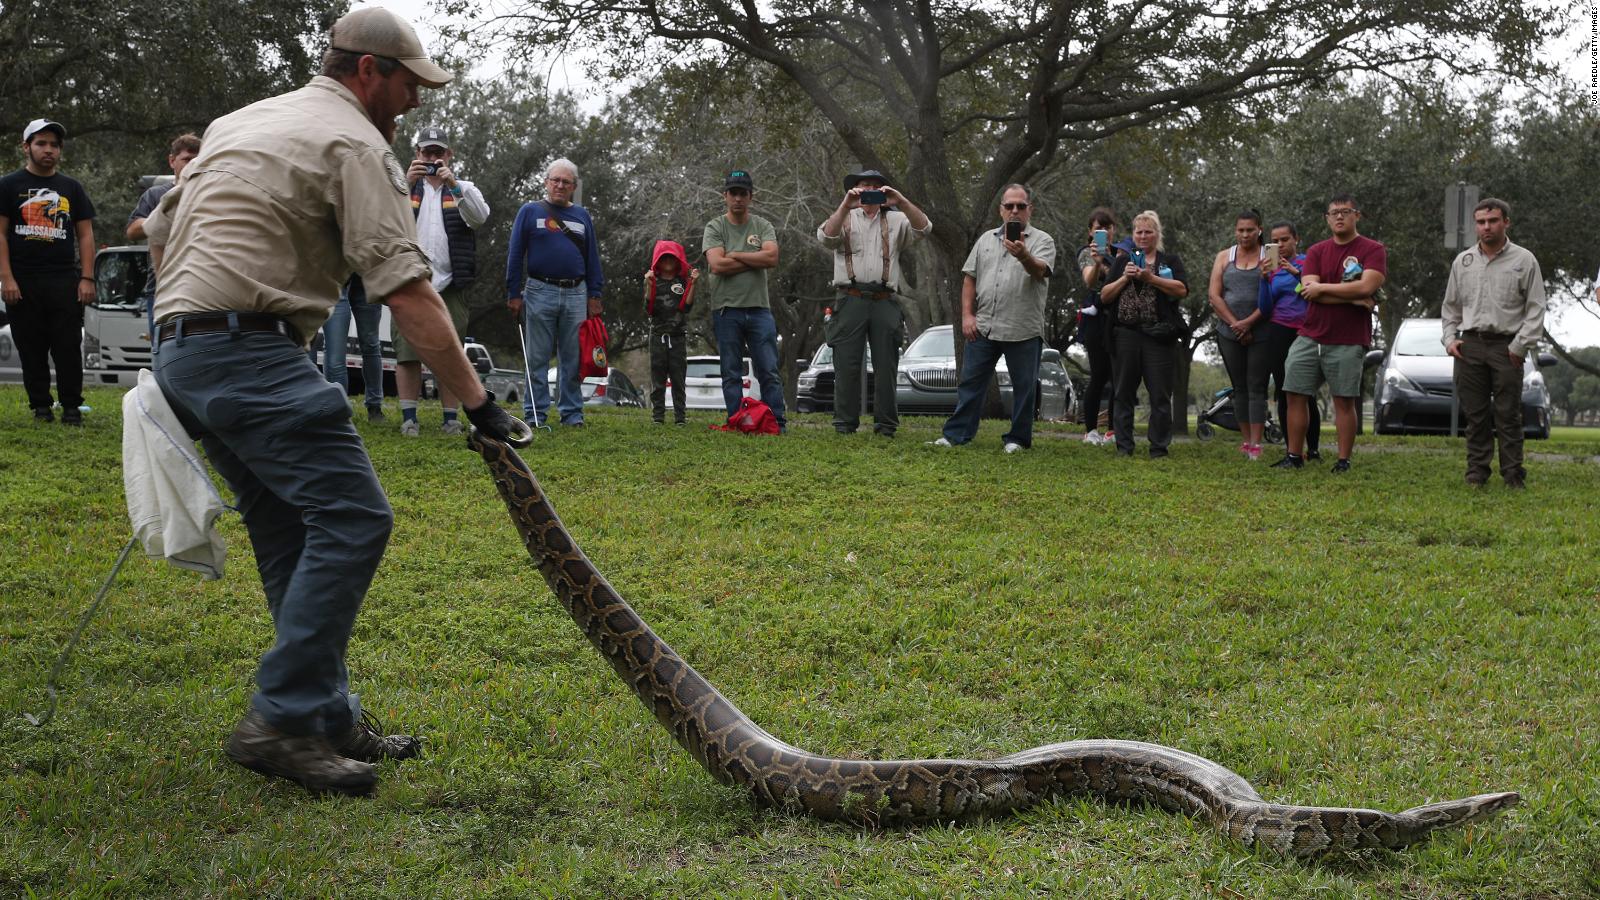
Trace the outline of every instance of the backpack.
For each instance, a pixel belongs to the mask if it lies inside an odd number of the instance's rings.
[[[725,425],[712,425],[711,428],[721,431],[776,435],[780,433],[779,425],[774,414],[769,406],[761,401],[751,397],[744,397],[741,403],[740,409],[730,416]]]
[[[597,316],[585,320],[580,326],[579,335],[580,343],[579,378],[604,377],[608,374],[608,360],[606,350],[608,334],[601,318]]]

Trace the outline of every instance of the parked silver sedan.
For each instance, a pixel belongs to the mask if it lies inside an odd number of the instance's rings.
[[[930,326],[902,352],[896,378],[897,405],[901,414],[948,415],[954,411],[960,375],[956,365],[952,325]],[[1068,419],[1076,410],[1075,392],[1058,350],[1047,347],[1042,351],[1036,391],[1035,414],[1037,418],[1055,420]],[[1012,393],[1010,376],[1003,358],[998,363],[996,372],[1004,415],[1009,415]]]

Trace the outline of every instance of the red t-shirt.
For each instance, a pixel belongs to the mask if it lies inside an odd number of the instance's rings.
[[[1356,345],[1368,347],[1372,344],[1372,312],[1360,305],[1308,302],[1307,315],[1298,333],[1325,345]],[[1330,238],[1315,244],[1306,252],[1304,274],[1316,276],[1325,284],[1339,284],[1344,282],[1347,263],[1353,258],[1363,271],[1373,270],[1387,275],[1385,246],[1378,241],[1358,235],[1352,242],[1342,245]]]

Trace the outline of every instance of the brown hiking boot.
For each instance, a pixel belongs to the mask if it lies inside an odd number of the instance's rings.
[[[275,775],[296,782],[314,793],[333,792],[348,794],[367,794],[376,783],[376,772],[370,764],[338,755],[323,735],[288,735],[271,726],[258,711],[252,709],[235,728],[223,747],[229,758],[242,766],[267,775]]]
[[[332,742],[335,752],[350,759],[371,763],[386,759],[403,760],[419,756],[421,751],[421,740],[408,734],[384,735],[384,725],[374,716],[363,710],[359,719],[342,738]]]

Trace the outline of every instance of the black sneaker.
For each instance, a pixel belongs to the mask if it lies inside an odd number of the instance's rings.
[[[81,410],[75,407],[63,409],[61,419],[62,425],[73,426],[82,426],[83,422],[83,416]]]
[[[274,728],[253,708],[239,723],[224,745],[225,754],[235,762],[254,771],[288,779],[315,793],[332,792],[356,795],[369,793],[376,782],[376,772],[370,764],[345,757],[336,753],[325,737],[318,735],[289,735]]]
[[[369,424],[374,424],[386,422],[386,416],[380,406],[366,406]]]
[[[385,736],[386,729],[376,717],[363,709],[360,718],[342,738],[332,742],[334,750],[342,756],[363,762],[371,763],[386,759],[403,760],[419,756],[421,752],[421,740],[414,736],[401,734]]]
[[[1292,454],[1286,454],[1282,459],[1270,466],[1270,468],[1287,470],[1292,469],[1297,470],[1303,468],[1304,464],[1303,458]]]
[[[49,423],[54,422],[54,414],[51,408],[46,407],[34,408],[32,411],[33,417],[36,422]]]
[[[1341,474],[1350,471],[1351,465],[1348,459],[1341,458],[1334,463],[1330,470],[1331,474]]]
[[[1322,458],[1319,450],[1313,449],[1308,449],[1303,458],[1308,461],[1316,461]]]

